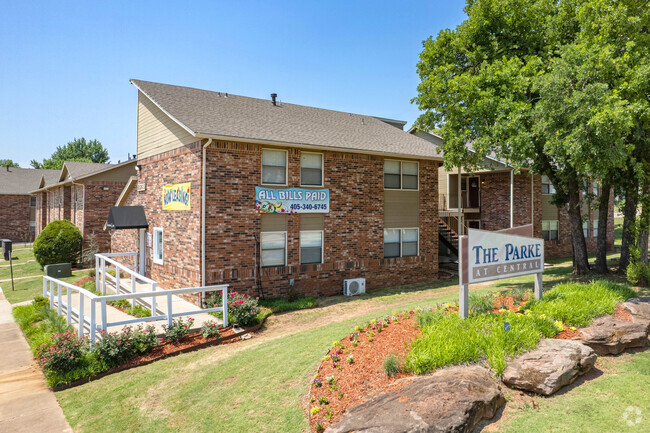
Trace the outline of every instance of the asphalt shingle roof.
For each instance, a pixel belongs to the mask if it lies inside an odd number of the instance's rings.
[[[442,155],[430,143],[371,116],[360,115],[281,102],[275,107],[269,99],[260,99],[192,88],[135,80],[130,80],[134,85],[164,111],[197,137],[258,140],[298,146],[303,145],[362,152],[442,159]]]
[[[75,179],[85,175],[116,165],[117,164],[110,164],[98,163],[86,162],[66,161],[65,164],[71,177]]]
[[[7,167],[0,167],[0,194],[17,194],[26,195],[38,188],[42,177],[44,176],[47,183],[55,183],[58,179],[61,170],[31,169],[10,167],[7,171]]]

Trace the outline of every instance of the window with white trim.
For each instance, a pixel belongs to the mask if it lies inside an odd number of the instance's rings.
[[[598,237],[598,226],[599,220],[595,219],[593,222],[593,236],[594,238]]]
[[[593,194],[598,197],[600,194],[600,187],[598,183],[594,181],[593,184]]]
[[[544,175],[542,175],[542,194],[554,194],[557,192],[556,191],[548,176]]]
[[[262,152],[262,184],[282,185],[286,185],[287,177],[287,152],[283,150],[263,149]]]
[[[417,256],[419,252],[419,230],[416,228],[411,228],[407,229],[384,229],[384,258],[398,257]]]
[[[163,228],[153,228],[153,262],[156,264],[163,264],[163,251],[164,247],[163,232]]]
[[[589,236],[589,221],[583,221],[582,226],[583,230],[583,234],[585,238],[588,238]]]
[[[317,264],[323,262],[323,231],[300,231],[300,264]]]
[[[559,240],[559,233],[558,229],[559,225],[559,220],[546,220],[542,222],[542,228],[543,238],[545,241],[554,240]]]
[[[392,160],[386,159],[384,162],[384,185],[385,189],[396,189],[417,190],[419,182],[418,177],[418,162]]]
[[[37,203],[36,196],[30,196],[30,206],[32,207],[36,207],[37,205]]]
[[[323,154],[306,152],[301,152],[300,170],[301,172],[301,185],[306,186],[323,186]]]
[[[261,267],[286,266],[287,232],[283,231],[281,232],[262,232],[260,237],[261,251]]]

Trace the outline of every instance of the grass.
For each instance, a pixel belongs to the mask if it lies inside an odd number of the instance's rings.
[[[609,281],[599,280],[587,285],[568,283],[559,284],[545,294],[542,300],[531,300],[527,306],[534,315],[544,315],[560,321],[570,326],[582,327],[587,325],[596,317],[608,314],[613,314],[617,304],[631,297],[637,296],[637,293],[626,286],[613,283]]]
[[[23,332],[30,347],[33,351],[40,345],[49,341],[51,335],[64,332],[70,329],[64,318],[58,315],[55,310],[49,308],[47,301],[43,300],[43,302],[35,302],[29,305],[24,306],[20,306],[13,308],[12,313],[16,322]]]
[[[422,334],[412,345],[406,359],[405,369],[416,374],[424,374],[444,366],[478,362],[485,359],[498,376],[505,368],[507,359],[536,347],[541,337],[550,338],[563,329],[563,324],[574,326],[587,326],[594,318],[607,314],[613,314],[616,304],[638,294],[625,286],[606,281],[597,281],[589,284],[583,284],[572,282],[557,285],[539,301],[531,300],[527,305],[528,309],[524,315],[508,311],[501,314],[473,314],[464,321],[456,314],[450,314],[440,311],[427,311],[420,313],[418,319]],[[505,329],[508,322],[509,330]]]
[[[291,311],[313,308],[318,305],[318,300],[311,297],[301,297],[293,301],[279,298],[261,299],[257,302],[259,306],[269,308],[274,314]]]
[[[650,386],[650,349],[640,353],[625,354],[615,358],[599,357],[595,368],[606,371],[604,375],[586,382],[566,393],[561,392],[549,398],[538,399],[539,409],[535,410],[529,407],[521,407],[499,427],[499,431],[506,433],[524,432],[533,433],[551,432],[564,433],[581,432],[585,433],[618,432],[628,431],[633,432],[648,431],[650,408],[648,393]],[[642,413],[641,423],[633,426],[626,425],[623,416],[628,407],[639,408]]]
[[[12,259],[14,278],[18,276],[39,275],[43,274],[40,264],[36,261],[31,248],[21,249],[17,250],[15,249],[12,254]],[[8,261],[0,260],[0,280],[10,279],[11,275],[10,262]]]

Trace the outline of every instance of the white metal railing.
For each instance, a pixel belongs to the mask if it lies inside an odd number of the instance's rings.
[[[91,347],[97,338],[97,331],[105,331],[110,327],[151,321],[166,320],[168,326],[172,326],[173,318],[203,313],[221,312],[223,316],[223,326],[228,327],[228,285],[220,285],[200,287],[110,295],[97,295],[85,289],[48,276],[43,276],[43,296],[49,299],[50,308],[53,308],[56,300],[57,313],[61,316],[65,310],[67,324],[72,325],[73,319],[77,318],[78,326],[78,336],[84,336],[84,326],[88,324]],[[150,305],[151,316],[119,321],[109,322],[107,312],[107,302],[125,299],[140,300],[152,297]],[[202,293],[205,299],[205,292],[222,291],[222,306],[206,309],[197,308],[196,310],[173,313],[173,297],[182,294]],[[167,302],[165,315],[157,312],[155,298],[165,296]],[[73,307],[73,296],[76,291],[78,298],[78,308]],[[89,315],[85,310],[86,301],[91,305]],[[100,307],[99,319],[96,312],[98,303]]]
[[[137,272],[137,261],[138,252],[128,252],[126,253],[111,253],[95,254],[96,264],[96,288],[103,296],[106,295],[106,278],[113,281],[115,285],[116,294],[119,294],[123,288],[121,284],[121,276],[123,271],[130,277],[130,289],[131,293],[136,293],[137,283],[140,282],[148,284],[151,291],[156,291],[157,286],[157,282],[144,276]],[[117,257],[134,257],[134,267],[129,267],[117,261]],[[131,305],[134,306],[136,302],[136,298],[131,298]],[[155,310],[155,296],[152,300],[152,306]],[[115,271],[115,276],[111,275],[108,271]]]

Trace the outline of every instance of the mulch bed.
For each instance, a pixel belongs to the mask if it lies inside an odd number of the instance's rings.
[[[310,423],[313,431],[319,431],[315,428],[319,422],[323,429],[339,420],[347,408],[358,405],[380,393],[397,390],[407,383],[412,375],[401,373],[393,377],[386,375],[383,368],[384,359],[390,354],[396,355],[402,364],[410,343],[420,335],[420,330],[416,326],[416,317],[414,311],[401,316],[391,316],[386,327],[382,327],[381,332],[377,332],[377,323],[354,332],[340,341],[340,347],[335,346],[328,351],[311,386],[308,410],[319,406],[318,413],[310,415]],[[329,385],[327,377],[334,377],[334,385]],[[352,344],[355,334],[358,334],[356,348]],[[324,397],[329,403],[323,404],[318,401]],[[349,363],[347,358],[352,355],[355,362]],[[319,387],[315,385],[316,379],[323,384]],[[372,342],[367,340],[372,334]],[[337,355],[339,360],[335,362]]]
[[[582,335],[580,331],[576,328],[577,329],[572,330],[568,325],[564,324],[564,330],[560,332],[552,338],[557,339],[565,339],[570,340],[581,336]]]
[[[520,302],[517,304],[512,296],[508,296],[500,295],[495,299],[492,312],[499,313],[499,310],[502,308],[508,309],[518,313],[523,313],[519,309],[520,305],[523,306],[527,302],[528,298],[526,297]]]

